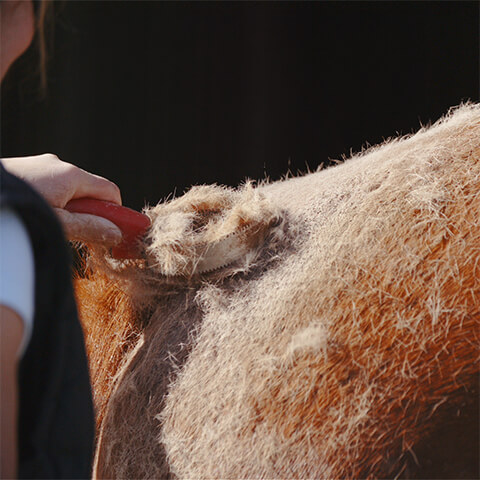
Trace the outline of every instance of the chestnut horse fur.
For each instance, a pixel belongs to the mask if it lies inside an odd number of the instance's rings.
[[[196,186],[183,196],[146,210],[153,224],[143,243],[144,259],[121,262],[109,258],[108,252],[92,250],[87,275],[76,280],[76,291],[87,343],[97,414],[98,434],[94,476],[98,478],[171,478],[200,479],[479,478],[480,226],[480,105],[466,104],[451,110],[443,119],[411,136],[394,139],[362,152],[336,166],[300,177],[234,189],[217,186]],[[205,245],[215,244],[234,234],[246,245],[231,264],[202,273],[196,269]]]

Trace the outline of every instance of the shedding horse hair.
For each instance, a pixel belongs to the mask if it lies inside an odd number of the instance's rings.
[[[77,280],[77,293],[88,349],[98,415],[98,434],[95,473],[97,478],[451,478],[479,478],[480,212],[480,105],[468,104],[451,110],[443,119],[413,135],[392,140],[357,154],[342,164],[301,177],[257,186],[248,184],[236,190],[217,186],[194,187],[185,196],[146,210],[153,227],[144,242],[145,260],[113,262],[105,252],[92,251],[89,276]],[[235,234],[247,246],[233,263],[209,272],[196,272],[201,242],[215,242]]]

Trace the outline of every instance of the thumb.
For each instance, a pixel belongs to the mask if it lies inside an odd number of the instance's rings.
[[[55,211],[63,226],[66,235],[69,240],[80,241],[89,244],[99,244],[108,247],[114,246],[121,242],[122,238],[122,234],[120,230],[115,224],[104,218],[88,214],[78,213],[72,213],[60,208],[54,208]]]

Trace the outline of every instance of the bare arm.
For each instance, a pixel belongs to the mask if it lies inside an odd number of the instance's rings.
[[[0,406],[1,430],[0,439],[1,451],[0,474],[1,478],[16,478],[17,470],[17,414],[18,406],[17,361],[18,352],[23,333],[23,323],[19,315],[14,311],[8,307],[0,304],[0,355],[1,359],[0,372],[0,397],[1,401]]]

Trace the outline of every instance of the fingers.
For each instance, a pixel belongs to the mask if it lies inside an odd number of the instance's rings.
[[[121,205],[122,203],[120,190],[116,184],[100,176],[89,173],[79,168],[77,172],[76,190],[72,198],[77,198],[88,197],[112,202]]]
[[[122,239],[122,234],[119,228],[111,222],[103,218],[88,214],[72,213],[60,208],[54,209],[64,228],[67,238],[74,241],[80,241],[89,244],[98,244],[109,247],[119,244]]]
[[[52,207],[63,208],[72,198],[88,197],[112,202],[121,205],[121,197],[119,188],[112,182],[102,177],[89,173],[82,169],[59,159],[55,154],[43,154],[38,156],[3,159],[4,166],[11,172],[29,183],[47,200]]]

